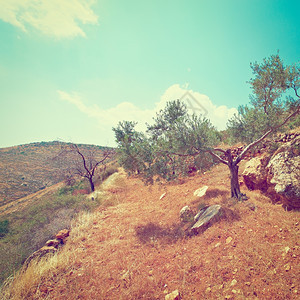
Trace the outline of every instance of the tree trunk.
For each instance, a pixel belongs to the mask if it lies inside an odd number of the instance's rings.
[[[238,172],[239,166],[234,164],[230,165],[229,165],[231,176],[231,197],[237,198],[239,199],[241,195],[240,188],[240,186],[238,178]]]
[[[91,191],[94,192],[95,190],[94,184],[92,178],[93,177],[89,178],[90,188],[91,186]]]
[[[235,198],[240,199],[241,195],[239,182],[238,177],[238,171],[239,167],[237,163],[234,162],[232,157],[231,150],[229,149],[224,153],[226,154],[228,163],[227,164],[230,170],[231,176],[231,197]]]

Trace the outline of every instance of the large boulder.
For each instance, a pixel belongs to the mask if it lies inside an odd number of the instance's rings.
[[[213,205],[201,210],[200,213],[195,216],[195,219],[196,223],[192,226],[191,231],[192,234],[197,234],[201,232],[202,232],[209,227],[214,223],[220,220],[222,209],[220,205]]]
[[[270,160],[267,166],[268,173],[267,178],[268,188],[267,193],[275,197],[274,201],[282,201],[284,205],[288,208],[293,208],[300,209],[300,187],[299,183],[300,179],[300,157],[299,153],[300,143],[300,137],[291,142],[284,145],[277,150],[274,154]]]
[[[258,190],[266,191],[268,187],[267,184],[267,171],[266,167],[269,161],[270,157],[266,154],[263,155],[252,159],[246,163],[244,171],[242,175],[243,175],[244,182],[248,189],[251,190],[260,189]]]
[[[261,190],[270,196],[273,202],[281,201],[285,207],[289,209],[300,209],[300,187],[299,183],[300,177],[300,136],[295,134],[292,139],[280,146],[277,150],[271,157],[267,154],[251,159],[246,165],[243,174],[245,184],[250,190],[257,189]]]

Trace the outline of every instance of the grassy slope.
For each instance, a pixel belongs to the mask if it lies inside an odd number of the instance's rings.
[[[0,149],[0,207],[13,201],[31,194],[57,183],[64,179],[63,171],[70,165],[71,161],[67,156],[60,160],[52,159],[60,152],[62,143],[54,142],[41,142]],[[101,147],[92,145],[79,145],[81,149],[86,150],[91,149],[96,150],[96,154],[101,154]]]
[[[179,289],[183,299],[299,299],[300,256],[299,233],[299,212],[285,212],[280,205],[273,205],[269,199],[256,191],[245,191],[251,200],[258,208],[256,212],[251,210],[244,204],[229,200],[229,180],[228,171],[224,165],[218,165],[204,175],[192,177],[179,185],[157,185],[146,187],[138,179],[119,176],[119,182],[113,182],[106,188],[119,204],[106,208],[100,207],[96,213],[87,216],[85,221],[79,220],[74,226],[67,244],[59,254],[32,267],[27,273],[18,275],[11,289],[17,298],[35,299],[163,299],[166,293]],[[188,239],[180,238],[182,229],[178,217],[180,209],[186,204],[195,209],[203,204],[221,203],[227,209],[224,219],[211,227],[202,234]],[[193,191],[204,185],[209,185],[207,195],[201,199],[193,197]],[[163,199],[158,200],[163,192],[167,192]]]

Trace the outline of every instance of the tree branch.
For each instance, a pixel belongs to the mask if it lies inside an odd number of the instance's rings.
[[[242,159],[245,155],[252,147],[256,145],[268,136],[268,135],[287,123],[289,119],[298,114],[299,114],[300,108],[300,106],[298,106],[298,108],[292,113],[279,125],[269,130],[258,139],[255,141],[251,143],[238,155],[234,161],[234,164],[237,165]]]
[[[217,151],[214,149],[212,150],[207,150],[206,152],[210,153],[210,154],[216,158],[222,163],[226,165],[228,165],[228,162],[220,157],[220,156],[213,152],[213,150]],[[221,151],[224,152],[225,154],[225,151]],[[220,148],[219,150],[221,150]]]
[[[226,151],[222,149],[218,148],[214,148],[213,150],[215,151],[219,151],[223,153],[224,154],[226,154]]]

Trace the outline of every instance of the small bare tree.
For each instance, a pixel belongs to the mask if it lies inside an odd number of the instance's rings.
[[[107,162],[114,157],[115,153],[114,149],[109,148],[105,148],[100,155],[96,153],[95,149],[84,150],[80,148],[77,144],[71,143],[63,144],[60,152],[57,157],[62,157],[67,156],[71,159],[72,163],[70,165],[68,169],[68,174],[73,174],[85,178],[89,181],[90,187],[92,192],[95,191],[95,184],[94,179],[96,170],[100,168],[102,172],[105,171]]]

